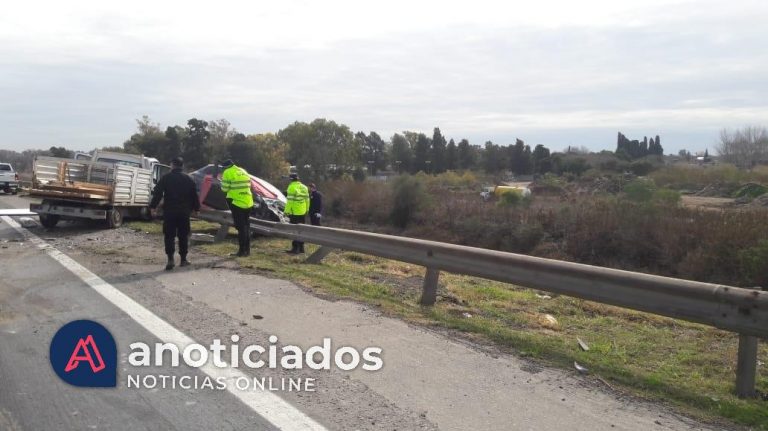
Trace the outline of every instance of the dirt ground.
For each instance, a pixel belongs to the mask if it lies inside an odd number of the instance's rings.
[[[731,198],[714,197],[710,197],[691,195],[682,195],[682,203],[685,207],[706,209],[711,210],[724,210],[733,207],[735,199]]]

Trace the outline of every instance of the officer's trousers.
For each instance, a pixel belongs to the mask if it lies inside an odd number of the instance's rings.
[[[232,204],[230,206],[233,218],[233,221],[238,233],[239,252],[249,254],[250,252],[250,224],[249,220],[250,216],[251,208],[244,209]]]
[[[175,249],[175,240],[178,236],[179,249],[179,253],[182,258],[186,258],[188,251],[188,247],[190,232],[190,214],[183,212],[171,212],[163,214],[163,230],[165,247],[165,251],[168,256],[173,256]]]

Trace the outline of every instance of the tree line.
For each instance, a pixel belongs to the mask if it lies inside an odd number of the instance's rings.
[[[0,149],[0,162],[11,164],[17,172],[30,172],[31,170],[33,161],[36,156],[45,156],[71,158],[74,154],[74,152],[61,146],[57,147],[53,146],[46,150],[25,150],[21,152],[10,150],[4,150]]]
[[[716,149],[722,161],[744,168],[751,168],[758,164],[768,164],[768,132],[765,127],[748,126],[738,130],[733,131],[725,129],[721,131],[720,138],[720,142],[716,145]]]
[[[400,173],[418,173],[439,174],[447,171],[466,170],[481,171],[493,175],[510,173],[517,175],[573,173],[579,175],[591,166],[578,156],[589,152],[585,149],[569,149],[564,152],[554,152],[542,144],[532,147],[519,138],[512,145],[502,145],[489,141],[481,145],[472,144],[466,139],[455,140],[444,136],[439,127],[434,128],[431,136],[421,132],[403,131],[385,139],[376,132],[353,132],[348,126],[325,119],[316,119],[311,122],[294,122],[275,133],[245,134],[238,131],[225,119],[208,121],[192,118],[184,125],[176,125],[163,128],[146,116],[136,120],[137,130],[121,145],[101,148],[105,150],[133,153],[156,158],[165,164],[180,154],[189,169],[197,169],[206,165],[231,158],[250,172],[268,179],[273,179],[286,175],[290,166],[295,166],[301,175],[313,179],[338,178],[347,175],[359,179],[388,170]],[[663,153],[658,135],[649,141],[629,140],[620,132],[616,155],[627,160]],[[18,170],[28,170],[34,154],[54,154],[66,157],[73,155],[71,151],[59,147],[43,152],[25,152],[12,157],[8,154],[4,159],[17,160]]]
[[[254,174],[270,178],[286,174],[289,165],[294,166],[304,176],[321,179],[334,178],[349,174],[357,178],[387,170],[403,173],[418,173],[438,174],[451,170],[481,170],[493,174],[510,171],[515,174],[530,174],[554,171],[563,165],[544,145],[538,145],[533,149],[518,138],[514,145],[507,146],[486,142],[484,146],[471,145],[467,139],[462,139],[457,143],[452,139],[446,139],[438,127],[434,128],[432,136],[412,131],[397,132],[387,141],[374,131],[353,133],[348,126],[324,119],[317,119],[311,122],[295,122],[275,133],[246,135],[239,132],[226,120],[208,122],[194,118],[189,120],[186,126],[169,126],[164,130],[145,116],[137,121],[137,131],[120,147],[108,147],[109,150],[137,153],[167,161],[178,155],[183,156],[188,167],[193,168],[230,158]]]

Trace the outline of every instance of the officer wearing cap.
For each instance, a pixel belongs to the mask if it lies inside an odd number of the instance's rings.
[[[289,218],[290,224],[304,224],[306,215],[309,208],[309,194],[308,189],[299,179],[298,174],[292,173],[288,176],[291,180],[286,193],[287,202],[285,207],[284,212]],[[291,254],[297,254],[304,253],[304,242],[294,240],[292,243],[292,249],[285,252]]]
[[[180,266],[187,266],[191,264],[187,259],[190,230],[190,213],[199,211],[200,205],[195,183],[188,175],[182,172],[183,162],[182,157],[175,157],[171,163],[172,170],[159,180],[154,190],[152,199],[149,206],[153,215],[156,215],[156,210],[162,198],[163,202],[163,228],[165,251],[168,258],[165,270],[171,270],[175,267],[174,258],[176,237],[178,237],[180,259]]]
[[[251,178],[247,171],[240,167],[236,166],[232,160],[227,160],[220,165],[224,168],[221,179],[221,190],[226,194],[226,198],[232,214],[234,225],[238,232],[238,239],[239,247],[238,252],[233,254],[234,256],[243,257],[250,255],[250,224],[249,220],[251,211],[254,203],[251,186]]]

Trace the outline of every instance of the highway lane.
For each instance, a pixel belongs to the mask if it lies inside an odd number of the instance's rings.
[[[0,429],[42,430],[49,429],[113,429],[117,430],[196,429],[246,429],[271,430],[276,428],[229,393],[220,391],[140,390],[127,388],[124,376],[128,371],[126,346],[135,341],[157,342],[158,338],[139,325],[134,319],[105,299],[68,270],[32,245],[6,223],[0,223],[0,261],[2,265],[0,280],[0,410]],[[121,375],[116,389],[77,388],[61,381],[52,370],[48,359],[50,342],[55,332],[66,323],[80,319],[91,319],[109,328],[117,343]],[[135,374],[186,375],[204,377],[200,371],[187,367],[173,368],[166,366],[130,371]]]
[[[401,408],[341,374],[324,372],[285,373],[279,370],[219,369],[208,364],[202,368],[136,367],[126,363],[130,343],[138,341],[150,344],[172,341],[182,347],[193,340],[205,346],[218,337],[225,343],[231,334],[241,334],[241,344],[268,345],[269,334],[250,328],[213,309],[198,305],[187,296],[167,294],[165,285],[157,281],[162,276],[194,278],[194,268],[169,274],[152,264],[125,272],[111,260],[127,248],[133,259],[153,262],[162,252],[155,242],[149,245],[142,236],[124,237],[129,230],[104,230],[98,225],[63,223],[52,231],[36,226],[26,230],[9,226],[8,218],[0,217],[0,383],[0,429],[255,429],[315,430],[332,429],[437,429],[416,412]],[[94,320],[109,329],[117,342],[120,362],[117,389],[89,389],[70,386],[56,376],[48,361],[48,348],[54,333],[65,323],[80,319]],[[129,375],[212,377],[227,376],[230,392],[210,389],[126,388]],[[239,390],[233,384],[233,377],[274,379],[274,386],[279,388],[282,379],[311,377],[323,382],[316,392],[290,393],[257,389]],[[4,196],[0,198],[0,208],[24,208],[29,204],[24,198]],[[73,238],[100,247],[93,251],[74,243]],[[101,234],[120,234],[120,241],[106,241]],[[68,256],[75,256],[85,267]],[[225,353],[225,362],[232,359]]]

